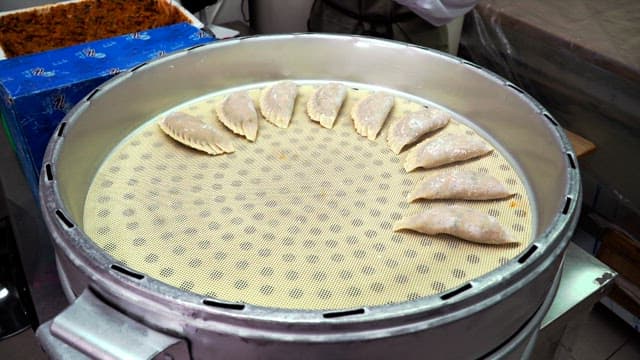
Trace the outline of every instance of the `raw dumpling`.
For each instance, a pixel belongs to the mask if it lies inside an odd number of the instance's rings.
[[[296,96],[297,96],[297,85],[291,81],[280,81],[262,90],[259,101],[261,113],[268,121],[281,128],[287,128],[291,120],[293,114]]]
[[[254,103],[250,96],[245,92],[237,92],[228,96],[221,102],[217,104],[216,111],[221,122],[228,128],[236,134],[244,136],[251,141],[255,141],[257,136],[258,126],[258,118]]]
[[[512,195],[505,187],[502,183],[492,176],[478,173],[478,172],[466,170],[452,170],[433,176],[426,178],[416,185],[414,189],[408,196],[408,201],[411,202],[417,199],[431,199],[481,200],[500,199]]]
[[[390,126],[387,135],[387,143],[394,153],[398,154],[402,151],[403,147],[416,141],[422,136],[427,133],[441,128],[447,125],[450,119],[450,115],[442,110],[431,108],[425,109],[423,108],[417,111],[408,113],[404,115]]]
[[[405,229],[412,230],[430,235],[443,234],[448,234],[466,240],[477,243],[500,245],[514,243],[518,243],[512,237],[500,224],[496,218],[476,210],[471,209],[458,206],[439,206],[400,220],[394,226],[394,231]]]
[[[368,138],[370,140],[375,140],[386,119],[394,104],[394,96],[381,92],[377,92],[358,101],[351,109],[351,116],[357,133]]]
[[[446,134],[435,138],[424,141],[408,152],[404,165],[405,170],[408,172],[420,167],[425,168],[432,168],[477,157],[488,153],[492,151],[491,147],[478,137],[466,135],[452,134]]]
[[[319,124],[326,128],[332,128],[344,101],[347,95],[347,87],[339,83],[328,83],[318,88],[310,98],[307,103],[307,112],[311,120],[321,123]]]
[[[192,148],[214,155],[234,152],[234,148],[230,139],[211,125],[205,123],[199,120],[195,117],[182,112],[176,112],[170,114],[159,122],[159,126],[168,136],[181,143]]]

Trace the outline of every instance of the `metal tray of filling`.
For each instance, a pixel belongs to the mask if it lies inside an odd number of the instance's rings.
[[[127,72],[94,91],[69,114],[48,147],[41,183],[41,202],[45,218],[55,240],[61,273],[70,300],[89,290],[110,307],[149,328],[189,342],[189,358],[296,357],[301,350],[313,358],[383,358],[394,354],[419,359],[426,352],[437,358],[475,358],[494,352],[526,325],[553,291],[552,286],[569,236],[575,225],[580,193],[575,157],[559,126],[543,108],[515,86],[470,63],[433,51],[399,43],[357,37],[299,34],[233,40],[186,51]],[[171,112],[184,111],[218,127],[214,107],[226,94],[247,90],[257,105],[260,89],[285,78],[299,85],[294,114],[289,128],[281,129],[260,118],[256,142],[233,136],[234,153],[211,156],[175,142],[160,130],[157,122]],[[450,123],[427,138],[453,133],[481,138],[494,149],[489,155],[436,169],[406,172],[402,166],[407,150],[396,156],[385,143],[387,128],[397,117],[422,107],[440,108],[452,114]],[[408,215],[442,204],[454,204],[479,210],[497,218],[519,243],[508,247],[478,244],[447,236],[393,230],[393,223]],[[407,202],[407,194],[421,178],[456,168],[494,175],[515,195],[504,199],[482,201],[440,200]],[[376,141],[357,135],[348,112],[355,102],[375,90],[394,95],[395,104]],[[327,129],[310,120],[304,106],[315,87],[328,81],[340,81],[350,89],[333,129]],[[79,339],[53,320],[50,334],[92,355],[101,353],[78,345]]]
[[[78,44],[126,34],[130,32],[148,30],[149,28],[169,25],[184,21],[188,22],[199,28],[204,26],[200,21],[177,2],[172,0],[147,1],[143,4],[116,4],[112,6],[120,11],[108,11],[110,3],[82,0],[68,0],[49,4],[0,12],[0,60],[57,49]],[[131,16],[131,9],[144,9],[148,18],[144,18]],[[150,24],[146,28],[143,24]]]

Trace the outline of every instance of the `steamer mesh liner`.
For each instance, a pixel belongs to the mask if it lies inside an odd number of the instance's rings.
[[[351,89],[333,129],[326,129],[309,120],[304,108],[314,85],[301,85],[299,89],[294,116],[288,129],[280,129],[261,119],[257,141],[251,143],[239,137],[234,138],[235,153],[213,157],[173,142],[157,125],[158,117],[148,122],[117,146],[101,166],[90,188],[84,210],[84,231],[106,252],[129,267],[178,288],[222,300],[278,308],[309,310],[331,310],[402,302],[446,291],[497,268],[523,251],[531,241],[534,230],[533,215],[526,186],[508,160],[496,150],[487,156],[442,169],[405,172],[402,167],[406,151],[396,156],[386,145],[386,127],[396,118],[423,105],[398,95],[389,119],[375,142],[355,134],[349,112],[355,101],[370,91]],[[392,224],[404,216],[416,213],[437,203],[454,203],[478,209],[496,217],[522,244],[503,247],[475,244],[444,235],[432,236],[409,232],[392,232]],[[426,201],[409,204],[405,196],[424,175],[454,168],[465,168],[491,174],[517,195],[507,199],[494,201]],[[222,95],[217,93],[173,109],[196,115],[209,122],[214,120],[213,107]],[[453,133],[478,134],[460,121],[453,121],[443,130],[431,136]],[[259,88],[249,90],[257,105]]]

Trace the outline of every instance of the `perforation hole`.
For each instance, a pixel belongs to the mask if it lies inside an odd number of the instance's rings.
[[[568,153],[567,154],[568,160],[571,168],[573,169],[577,169],[576,164],[572,154]]]
[[[245,306],[244,304],[232,303],[222,302],[211,299],[203,299],[202,302],[203,304],[208,306],[226,309],[239,311],[244,310]]]
[[[358,309],[343,311],[325,313],[324,312],[323,317],[328,319],[331,318],[335,318],[351,316],[358,315],[366,313],[365,312],[364,308],[360,308]]]
[[[68,219],[64,213],[60,210],[56,210],[55,213],[56,215],[59,219],[67,228],[71,229],[75,227],[75,224]]]
[[[567,196],[564,207],[562,211],[562,214],[565,215],[568,213],[571,203],[571,198]]]
[[[468,283],[459,288],[442,295],[440,298],[443,300],[447,300],[452,298],[472,288],[472,284]]]
[[[526,262],[535,252],[538,248],[538,246],[534,244],[518,259],[518,263],[522,264]]]
[[[141,274],[135,272],[131,270],[116,264],[112,264],[110,267],[111,269],[124,275],[133,278],[137,280],[142,280],[145,276]]]
[[[50,164],[46,164],[45,166],[45,170],[46,178],[48,181],[53,181],[53,173],[52,168]]]

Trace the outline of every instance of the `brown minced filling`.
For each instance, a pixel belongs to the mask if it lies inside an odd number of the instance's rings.
[[[81,2],[50,6],[45,9],[28,11],[15,13],[0,17],[0,45],[8,58],[74,45],[86,42],[164,26],[190,20],[176,8],[162,0],[88,0]]]

